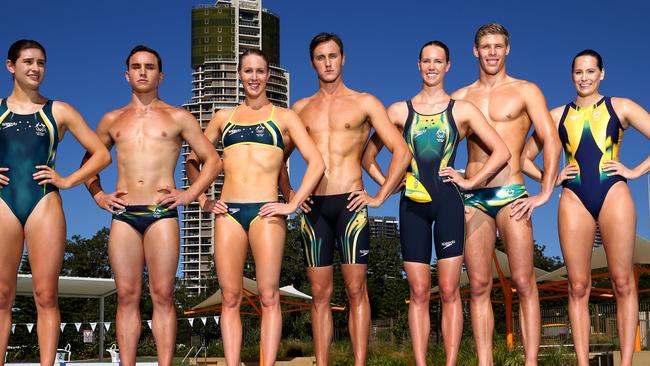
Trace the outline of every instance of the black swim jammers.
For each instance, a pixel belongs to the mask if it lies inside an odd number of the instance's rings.
[[[370,232],[368,222],[368,212],[366,207],[356,212],[352,212],[347,208],[349,192],[344,194],[321,196],[312,196],[313,203],[310,212],[301,214],[301,234],[305,264],[309,267],[321,267],[333,265],[333,256],[335,248],[339,250],[343,264],[368,264],[370,241]]]

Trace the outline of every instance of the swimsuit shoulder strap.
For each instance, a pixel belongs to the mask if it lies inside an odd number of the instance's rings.
[[[235,106],[231,112],[228,118],[227,123],[233,123],[233,119],[235,112],[239,106]]]
[[[409,99],[410,100],[406,100],[408,111],[407,117],[404,124],[403,132],[404,136],[406,136],[411,126],[414,115],[416,113],[413,107],[411,100]]]

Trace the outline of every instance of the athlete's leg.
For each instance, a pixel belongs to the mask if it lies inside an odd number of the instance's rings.
[[[609,270],[617,304],[617,331],[620,337],[621,357],[621,366],[631,366],[638,321],[638,295],[634,276],[632,256],[634,251],[636,222],[636,214],[634,204],[627,184],[620,182],[610,188],[599,215],[599,225],[606,253]]]
[[[152,329],[155,339],[159,365],[171,365],[175,350],[176,328],[176,312],[174,304],[174,296],[175,276],[179,258],[180,243],[178,219],[173,218],[157,220],[146,231],[144,237],[144,246],[145,260],[149,275],[149,285],[153,306]]]
[[[19,221],[14,215],[6,204],[0,198],[0,241],[0,358],[1,364],[4,364],[4,358],[9,338],[12,319],[12,309],[14,302],[16,290],[16,276],[22,257],[24,239],[23,228]]]
[[[65,239],[66,231],[64,214],[62,209],[61,196],[57,193],[51,193],[42,198],[30,215],[25,225],[25,239],[32,272],[33,289],[37,312],[37,326],[39,342],[40,364],[45,365],[50,365],[54,362],[60,329],[60,316],[58,300],[58,279],[61,269],[65,246]]]
[[[220,324],[224,347],[224,351],[227,365],[232,366],[240,364],[240,355],[242,340],[242,325],[240,315],[240,307],[242,298],[243,274],[243,269],[248,249],[248,238],[242,226],[231,218],[221,214],[215,220],[215,240],[214,253],[219,286],[222,292],[222,311]]]
[[[284,250],[286,230],[286,223],[284,217],[270,217],[257,219],[252,223],[249,232],[249,238],[252,251],[255,261],[258,291],[262,307],[261,336],[263,359],[263,365],[274,365],[281,338],[282,328],[282,318],[279,291],[279,283],[281,266]]]
[[[437,262],[440,295],[442,304],[442,330],[446,359],[446,365],[451,366],[456,365],[457,356],[459,351],[462,336],[463,318],[460,290],[460,276],[463,260],[463,256],[442,259]]]
[[[306,269],[312,292],[311,316],[312,320],[312,332],[316,362],[320,366],[329,366],[329,355],[333,332],[333,323],[330,303],[333,290],[333,268],[332,264],[334,251],[334,224],[327,218],[336,214],[323,209],[328,197],[317,196],[313,197],[312,211],[301,215],[301,236]]]
[[[342,264],[342,272],[350,307],[349,316],[349,330],[355,358],[355,365],[365,365],[369,333],[370,321],[370,308],[367,290],[367,284],[366,277],[367,265],[363,264]]]
[[[470,307],[473,333],[480,366],[493,365],[492,346],[492,340],[494,324],[494,318],[490,296],[492,287],[492,260],[496,235],[495,222],[490,216],[475,208],[467,207],[466,222],[467,236],[466,240],[465,257],[470,284],[471,298]]]
[[[431,272],[430,265],[422,263],[404,261],[404,268],[406,272],[410,290],[410,300],[408,312],[408,319],[413,351],[415,360],[417,366],[426,365],[426,355],[430,331],[430,322],[429,305],[431,294]]]
[[[589,349],[590,319],[588,306],[591,288],[591,263],[592,250],[595,233],[595,222],[592,216],[573,192],[568,189],[564,189],[559,202],[558,223],[559,235],[564,261],[567,267],[569,287],[569,316],[571,324],[571,329],[578,366],[589,366]]]
[[[144,254],[143,237],[132,227],[123,221],[112,220],[108,248],[109,259],[116,283],[118,302],[116,316],[116,333],[120,354],[120,360],[123,365],[135,365],[136,359],[137,346],[141,331],[140,302],[142,290],[142,280],[144,265]]]
[[[312,323],[312,330],[316,360],[317,365],[321,366],[325,365],[329,365],[329,353],[332,340],[333,328],[333,323],[330,303],[333,290],[333,265],[322,267],[307,267],[307,275],[311,284],[312,294],[312,305],[311,309]]]
[[[533,266],[533,235],[531,221],[522,219],[518,221],[510,217],[511,207],[510,205],[500,210],[497,216],[497,225],[505,246],[511,271],[511,276],[519,298],[519,313],[524,351],[526,359],[526,365],[536,365],[541,335],[541,319],[539,297]]]

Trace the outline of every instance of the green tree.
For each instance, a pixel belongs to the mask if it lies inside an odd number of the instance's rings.
[[[112,273],[108,257],[108,250],[109,228],[103,227],[89,239],[84,238],[79,235],[74,235],[71,240],[67,240],[63,264],[62,274],[67,276],[101,278],[112,278]]]

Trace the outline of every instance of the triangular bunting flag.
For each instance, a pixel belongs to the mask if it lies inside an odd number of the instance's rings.
[[[26,326],[27,328],[29,333],[31,333],[32,330],[34,325],[33,323],[27,323]]]
[[[12,324],[11,329],[12,334],[15,332],[16,324]]]
[[[152,329],[152,320],[147,320],[148,327],[151,329]]]
[[[60,323],[60,328],[62,333],[63,332],[65,327],[67,323]]]
[[[79,332],[80,328],[82,324],[83,323],[75,323],[75,327],[78,332]]]
[[[95,323],[90,323],[91,328],[94,333],[95,330],[97,325],[96,321]]]
[[[191,327],[193,327],[194,319],[195,318],[188,318],[188,321]]]
[[[219,322],[220,318],[221,317],[217,316],[212,317],[214,318],[216,324],[219,325]]]
[[[104,326],[107,332],[110,328],[111,323],[110,322],[106,322],[105,321]]]
[[[200,318],[204,326],[205,324],[206,326],[207,318],[207,317],[202,317]]]

